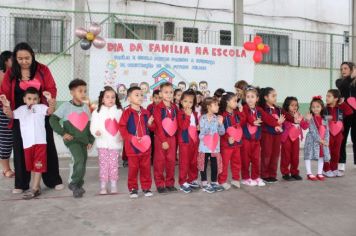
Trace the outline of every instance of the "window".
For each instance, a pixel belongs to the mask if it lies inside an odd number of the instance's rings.
[[[270,47],[270,51],[268,54],[264,54],[263,63],[272,64],[280,64],[285,65],[289,64],[289,40],[288,36],[283,35],[267,34],[257,34],[262,37],[264,43],[269,45]]]
[[[231,45],[231,31],[225,30],[220,30],[220,45]]]
[[[46,19],[38,18],[40,19],[32,18],[21,18],[15,17],[15,29],[14,38],[15,44],[22,42],[26,42],[29,43],[35,52],[44,53],[60,53],[63,49],[63,37],[64,39],[63,30],[63,20]]]
[[[184,27],[183,30],[183,42],[187,42],[198,43],[198,28],[190,28]]]
[[[157,38],[157,28],[155,25],[137,24],[125,24],[125,27],[122,23],[119,23],[115,24],[115,38],[136,39],[137,39],[136,34],[140,39],[149,40],[156,40]],[[133,32],[135,33],[133,35],[132,31]]]

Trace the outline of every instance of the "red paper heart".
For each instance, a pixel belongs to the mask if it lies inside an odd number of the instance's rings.
[[[340,121],[330,121],[329,124],[330,133],[334,136],[335,136],[340,133],[343,127],[343,123]]]
[[[321,139],[325,139],[326,129],[327,128],[323,125],[320,125],[319,130],[319,134]]]
[[[83,131],[85,128],[89,120],[89,119],[88,115],[84,112],[82,112],[79,114],[75,112],[72,112],[68,117],[69,122],[76,128],[80,131]]]
[[[193,142],[197,142],[198,138],[197,130],[196,126],[189,126],[188,131],[190,137],[192,138]]]
[[[249,130],[250,135],[254,135],[257,131],[257,129],[258,127],[253,125],[247,124],[248,132]]]
[[[136,148],[142,153],[146,152],[149,148],[151,145],[151,140],[149,136],[147,135],[145,135],[141,137],[132,136],[131,141],[132,145]]]
[[[272,114],[273,117],[278,120],[279,118],[280,117],[276,114]]]
[[[162,126],[163,128],[169,136],[171,136],[175,135],[175,134],[177,130],[177,123],[176,119],[172,120],[173,119],[167,117],[162,120]]]
[[[291,140],[294,141],[299,138],[300,134],[300,129],[294,125],[292,125],[289,130],[289,131],[288,135]]]
[[[354,97],[350,97],[347,99],[347,103],[355,110],[356,110],[356,98]]]
[[[30,87],[33,87],[37,89],[38,90],[40,90],[41,85],[40,81],[36,80],[38,79],[32,79],[34,80],[22,81],[20,82],[19,85],[20,88],[25,91],[26,90]]]
[[[117,133],[119,128],[119,124],[116,119],[106,119],[105,122],[105,129],[113,136],[115,136]]]
[[[243,133],[241,128],[242,127],[238,126],[235,128],[231,126],[232,127],[230,127],[226,130],[227,134],[231,137],[233,137],[236,142],[240,142],[240,141],[242,137],[242,133]]]
[[[215,150],[219,141],[219,136],[216,132],[214,135],[205,135],[203,139],[203,141],[205,145],[206,146],[213,152],[215,152]]]

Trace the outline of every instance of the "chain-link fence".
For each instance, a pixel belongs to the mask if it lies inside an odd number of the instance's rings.
[[[75,28],[79,26],[89,27],[90,21],[102,23],[102,31],[100,35],[105,38],[119,38],[149,40],[161,40],[220,45],[234,45],[234,24],[230,22],[223,22],[149,16],[110,13],[65,11],[15,8],[0,6],[0,50],[11,50],[18,42],[27,41],[34,49],[38,60],[43,63],[48,64],[56,80],[59,91],[59,100],[69,100],[68,83],[76,74],[83,78],[89,78],[89,51],[83,51],[79,48],[78,40],[73,33]],[[255,35],[260,35],[271,48],[270,53],[264,56],[263,63],[255,65],[254,78],[254,84],[263,87],[268,86],[273,87],[277,90],[280,103],[287,96],[293,95],[298,97],[303,107],[307,105],[312,95],[324,95],[329,88],[334,87],[334,81],[339,77],[339,66],[341,62],[351,59],[351,36],[323,33],[308,32],[288,29],[280,29],[249,25],[237,25],[238,29],[244,32],[244,41],[251,41]]]

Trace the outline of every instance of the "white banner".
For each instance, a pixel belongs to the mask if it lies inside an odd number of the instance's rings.
[[[247,51],[241,47],[236,47],[216,45],[209,45],[179,42],[165,41],[131,40],[127,39],[107,39],[107,44],[105,48],[101,49],[91,48],[90,57],[90,80],[89,95],[91,100],[97,100],[100,91],[106,86],[112,86],[118,91],[120,98],[124,102],[127,89],[131,86],[138,85],[144,90],[145,94],[146,104],[148,103],[153,90],[159,88],[160,83],[171,82],[175,87],[184,89],[191,88],[202,91],[205,96],[213,95],[214,91],[218,88],[223,88],[228,91],[234,91],[234,85],[236,81],[244,79],[249,83],[253,82],[254,64],[252,57],[252,52]]]

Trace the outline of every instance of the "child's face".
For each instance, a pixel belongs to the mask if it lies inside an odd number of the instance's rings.
[[[157,94],[155,94],[152,99],[154,104],[156,104],[160,103],[161,99],[159,95]]]
[[[136,90],[132,91],[128,98],[129,102],[134,105],[141,106],[141,105],[143,101],[143,95],[142,90]]]
[[[271,90],[273,91],[269,91],[271,92],[266,96],[265,97],[266,102],[271,105],[275,105],[277,101],[277,94],[275,90]]]
[[[217,102],[214,102],[208,106],[208,111],[215,114],[218,113],[219,109],[219,106]]]
[[[246,102],[249,107],[255,107],[256,104],[258,100],[257,94],[253,91],[248,91],[246,94]]]
[[[334,104],[336,103],[338,99],[333,96],[333,94],[328,92],[326,95],[326,104],[331,105],[329,104]]]
[[[70,92],[74,100],[78,101],[82,101],[86,100],[87,91],[87,87],[85,86],[80,86],[73,88]]]
[[[175,99],[177,103],[179,103],[182,95],[182,92],[180,91],[175,93],[177,94],[174,96],[174,100]]]
[[[239,99],[243,99],[244,97],[244,90],[243,90],[239,88],[234,88],[236,89],[236,93]]]
[[[322,110],[322,107],[319,102],[314,101],[311,106],[311,110],[314,115],[320,115]]]
[[[298,102],[293,100],[289,105],[288,110],[289,108],[289,112],[293,113],[293,114],[297,112],[298,110]]]
[[[183,109],[191,109],[193,107],[194,97],[192,96],[185,96],[183,100],[181,102]]]
[[[118,90],[118,93],[122,95],[126,95],[127,93],[127,91],[125,87],[124,86],[120,86]]]
[[[173,88],[170,86],[166,86],[162,88],[160,92],[161,96],[163,100],[164,101],[168,102],[172,102],[173,100]]]
[[[32,105],[40,103],[39,102],[39,98],[38,94],[26,94],[23,99],[25,104],[28,106],[32,106]]]
[[[186,89],[186,85],[184,84],[178,84],[178,88],[182,90],[183,91],[187,90]]]
[[[227,101],[227,107],[228,107],[233,110],[235,110],[237,107],[237,96],[233,96],[230,100]]]
[[[109,107],[111,107],[115,105],[116,101],[116,95],[114,91],[106,91],[104,94],[102,102],[104,106]]]

